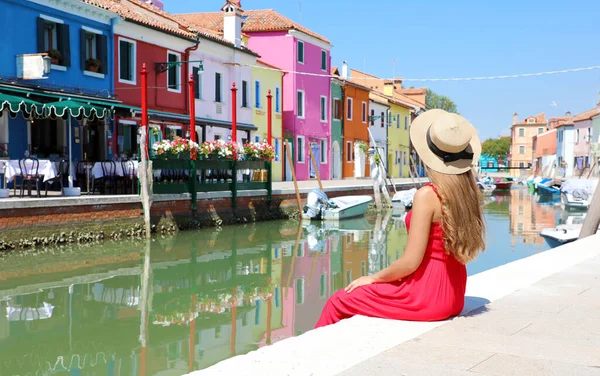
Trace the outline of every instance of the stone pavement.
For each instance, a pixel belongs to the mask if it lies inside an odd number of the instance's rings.
[[[339,374],[344,376],[373,375],[465,375],[600,375],[600,256],[596,256],[478,309],[462,317],[457,318],[427,333],[386,351]]]

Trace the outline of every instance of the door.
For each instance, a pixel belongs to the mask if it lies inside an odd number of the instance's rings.
[[[310,145],[314,159],[315,163],[316,161],[317,168],[320,174],[320,148],[318,144],[316,143],[311,143]],[[317,176],[317,171],[315,171],[313,162],[312,158],[312,156],[308,162],[310,167],[309,168],[310,178],[314,180]]]
[[[332,147],[332,171],[333,179],[341,179],[341,156],[339,143],[336,141],[334,141]]]

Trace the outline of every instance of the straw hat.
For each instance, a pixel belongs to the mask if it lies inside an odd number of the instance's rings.
[[[457,175],[468,171],[478,162],[481,152],[481,144],[475,128],[462,116],[439,109],[432,109],[418,116],[412,124],[410,130],[410,139],[422,162],[428,167],[440,173]]]

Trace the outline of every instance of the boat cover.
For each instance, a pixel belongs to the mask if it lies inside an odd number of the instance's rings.
[[[594,192],[597,185],[597,180],[587,179],[568,179],[562,184],[561,188],[561,192],[567,194],[572,194],[575,198],[586,199],[592,196]]]

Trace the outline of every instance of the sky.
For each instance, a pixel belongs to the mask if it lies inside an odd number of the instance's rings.
[[[332,65],[339,65],[346,60],[350,67],[382,77],[431,78],[493,76],[560,70],[600,65],[600,49],[598,45],[600,30],[597,26],[597,16],[600,12],[600,1],[594,0],[434,0],[346,0],[242,0],[243,9],[273,9],[332,41]],[[457,105],[459,112],[477,128],[481,139],[509,134],[513,113],[518,113],[520,119],[543,112],[549,117],[562,116],[568,111],[575,114],[594,108],[599,101],[600,83],[600,69],[588,71],[537,77],[482,81],[432,82],[404,82],[405,87],[426,87],[451,98]],[[163,0],[167,11],[174,13],[186,13],[202,11],[219,11],[225,0]]]

